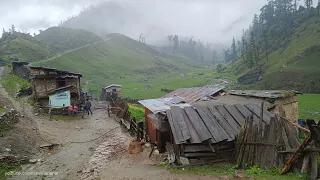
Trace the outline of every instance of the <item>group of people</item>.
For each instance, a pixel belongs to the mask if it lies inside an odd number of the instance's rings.
[[[91,109],[92,105],[90,101],[89,100],[88,98],[85,103],[85,105],[84,109],[88,114],[88,115],[92,114],[91,115],[93,114]],[[69,114],[73,114],[77,112],[78,111],[78,107],[74,105],[68,107],[68,112]]]

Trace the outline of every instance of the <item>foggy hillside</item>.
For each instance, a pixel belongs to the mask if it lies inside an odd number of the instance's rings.
[[[165,23],[159,24],[161,22],[154,23],[148,19],[134,8],[126,3],[109,2],[105,2],[95,6],[93,6],[83,11],[77,16],[70,18],[61,24],[59,26],[80,29],[84,29],[92,32],[102,36],[108,33],[119,33],[124,34],[133,38],[137,39],[141,33],[142,33],[146,40],[150,44],[154,44],[160,41],[164,42],[166,35],[170,34],[170,28]]]

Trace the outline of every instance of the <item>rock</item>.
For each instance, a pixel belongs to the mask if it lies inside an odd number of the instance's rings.
[[[148,148],[152,146],[151,145],[150,143],[146,143],[145,146],[146,147]]]
[[[8,148],[4,149],[8,152],[10,152],[12,150]]]
[[[77,173],[82,173],[82,170],[78,170],[80,171],[77,171]]]
[[[38,159],[31,159],[30,158],[29,163],[34,164],[38,162]]]
[[[40,113],[35,113],[35,116],[38,116],[39,114]]]
[[[155,150],[154,153],[155,155],[159,155],[159,153],[160,155],[159,150]]]

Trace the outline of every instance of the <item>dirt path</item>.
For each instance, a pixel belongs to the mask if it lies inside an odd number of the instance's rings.
[[[195,179],[208,180],[228,179],[229,177],[206,176],[194,175],[173,174],[166,170],[155,166],[156,161],[148,159],[150,148],[144,148],[143,152],[139,154],[133,155],[128,154],[127,149],[131,138],[123,128],[114,119],[107,116],[105,102],[93,102],[93,116],[87,116],[83,119],[81,118],[67,121],[59,120],[54,120],[50,121],[48,116],[36,116],[31,105],[27,103],[27,99],[14,99],[2,88],[0,88],[1,97],[8,99],[21,116],[20,121],[16,124],[9,137],[12,139],[19,138],[18,144],[13,145],[11,148],[34,149],[28,154],[34,154],[30,157],[39,161],[34,164],[23,165],[21,172],[38,173],[41,175],[17,175],[10,178],[12,179],[31,180],[44,179],[79,180],[103,179],[104,180],[148,180],[152,179],[157,180],[191,180]],[[40,150],[40,145],[50,143],[61,144],[51,150]],[[54,174],[44,176],[40,173],[50,173]],[[0,74],[2,73],[0,68]]]

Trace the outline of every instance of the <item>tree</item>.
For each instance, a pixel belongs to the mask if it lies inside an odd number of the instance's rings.
[[[251,52],[255,62],[256,62],[256,65],[259,58],[259,53],[257,48],[256,43],[254,36],[254,34],[251,30],[250,35],[250,44]]]
[[[318,11],[318,15],[320,15],[320,2],[319,0],[317,7],[316,7]]]
[[[217,62],[218,58],[218,54],[216,50],[213,50],[212,59],[212,63],[215,64]]]
[[[11,32],[13,35],[16,31],[16,29],[14,25],[15,24],[12,24],[11,28]]]
[[[313,0],[305,0],[305,4],[307,9],[310,9],[313,4]]]
[[[173,55],[178,48],[179,46],[179,39],[177,35],[176,34],[173,38],[173,46],[174,50],[173,48]]]
[[[217,66],[217,70],[219,74],[223,69],[223,65],[222,64],[218,64]]]
[[[265,29],[263,29],[263,35],[264,47],[266,55],[266,57],[267,63],[269,59],[267,58],[269,58],[268,55],[268,48],[269,44],[268,43],[268,37],[267,30]]]
[[[168,39],[170,43],[170,48],[172,44],[172,41],[173,35],[169,35],[168,37],[167,35],[167,39]]]
[[[298,3],[297,2],[301,1],[299,0],[295,0],[294,3],[294,11],[297,11]]]
[[[237,57],[237,53],[236,48],[235,38],[233,37],[231,49],[231,57],[233,61],[235,61]]]

